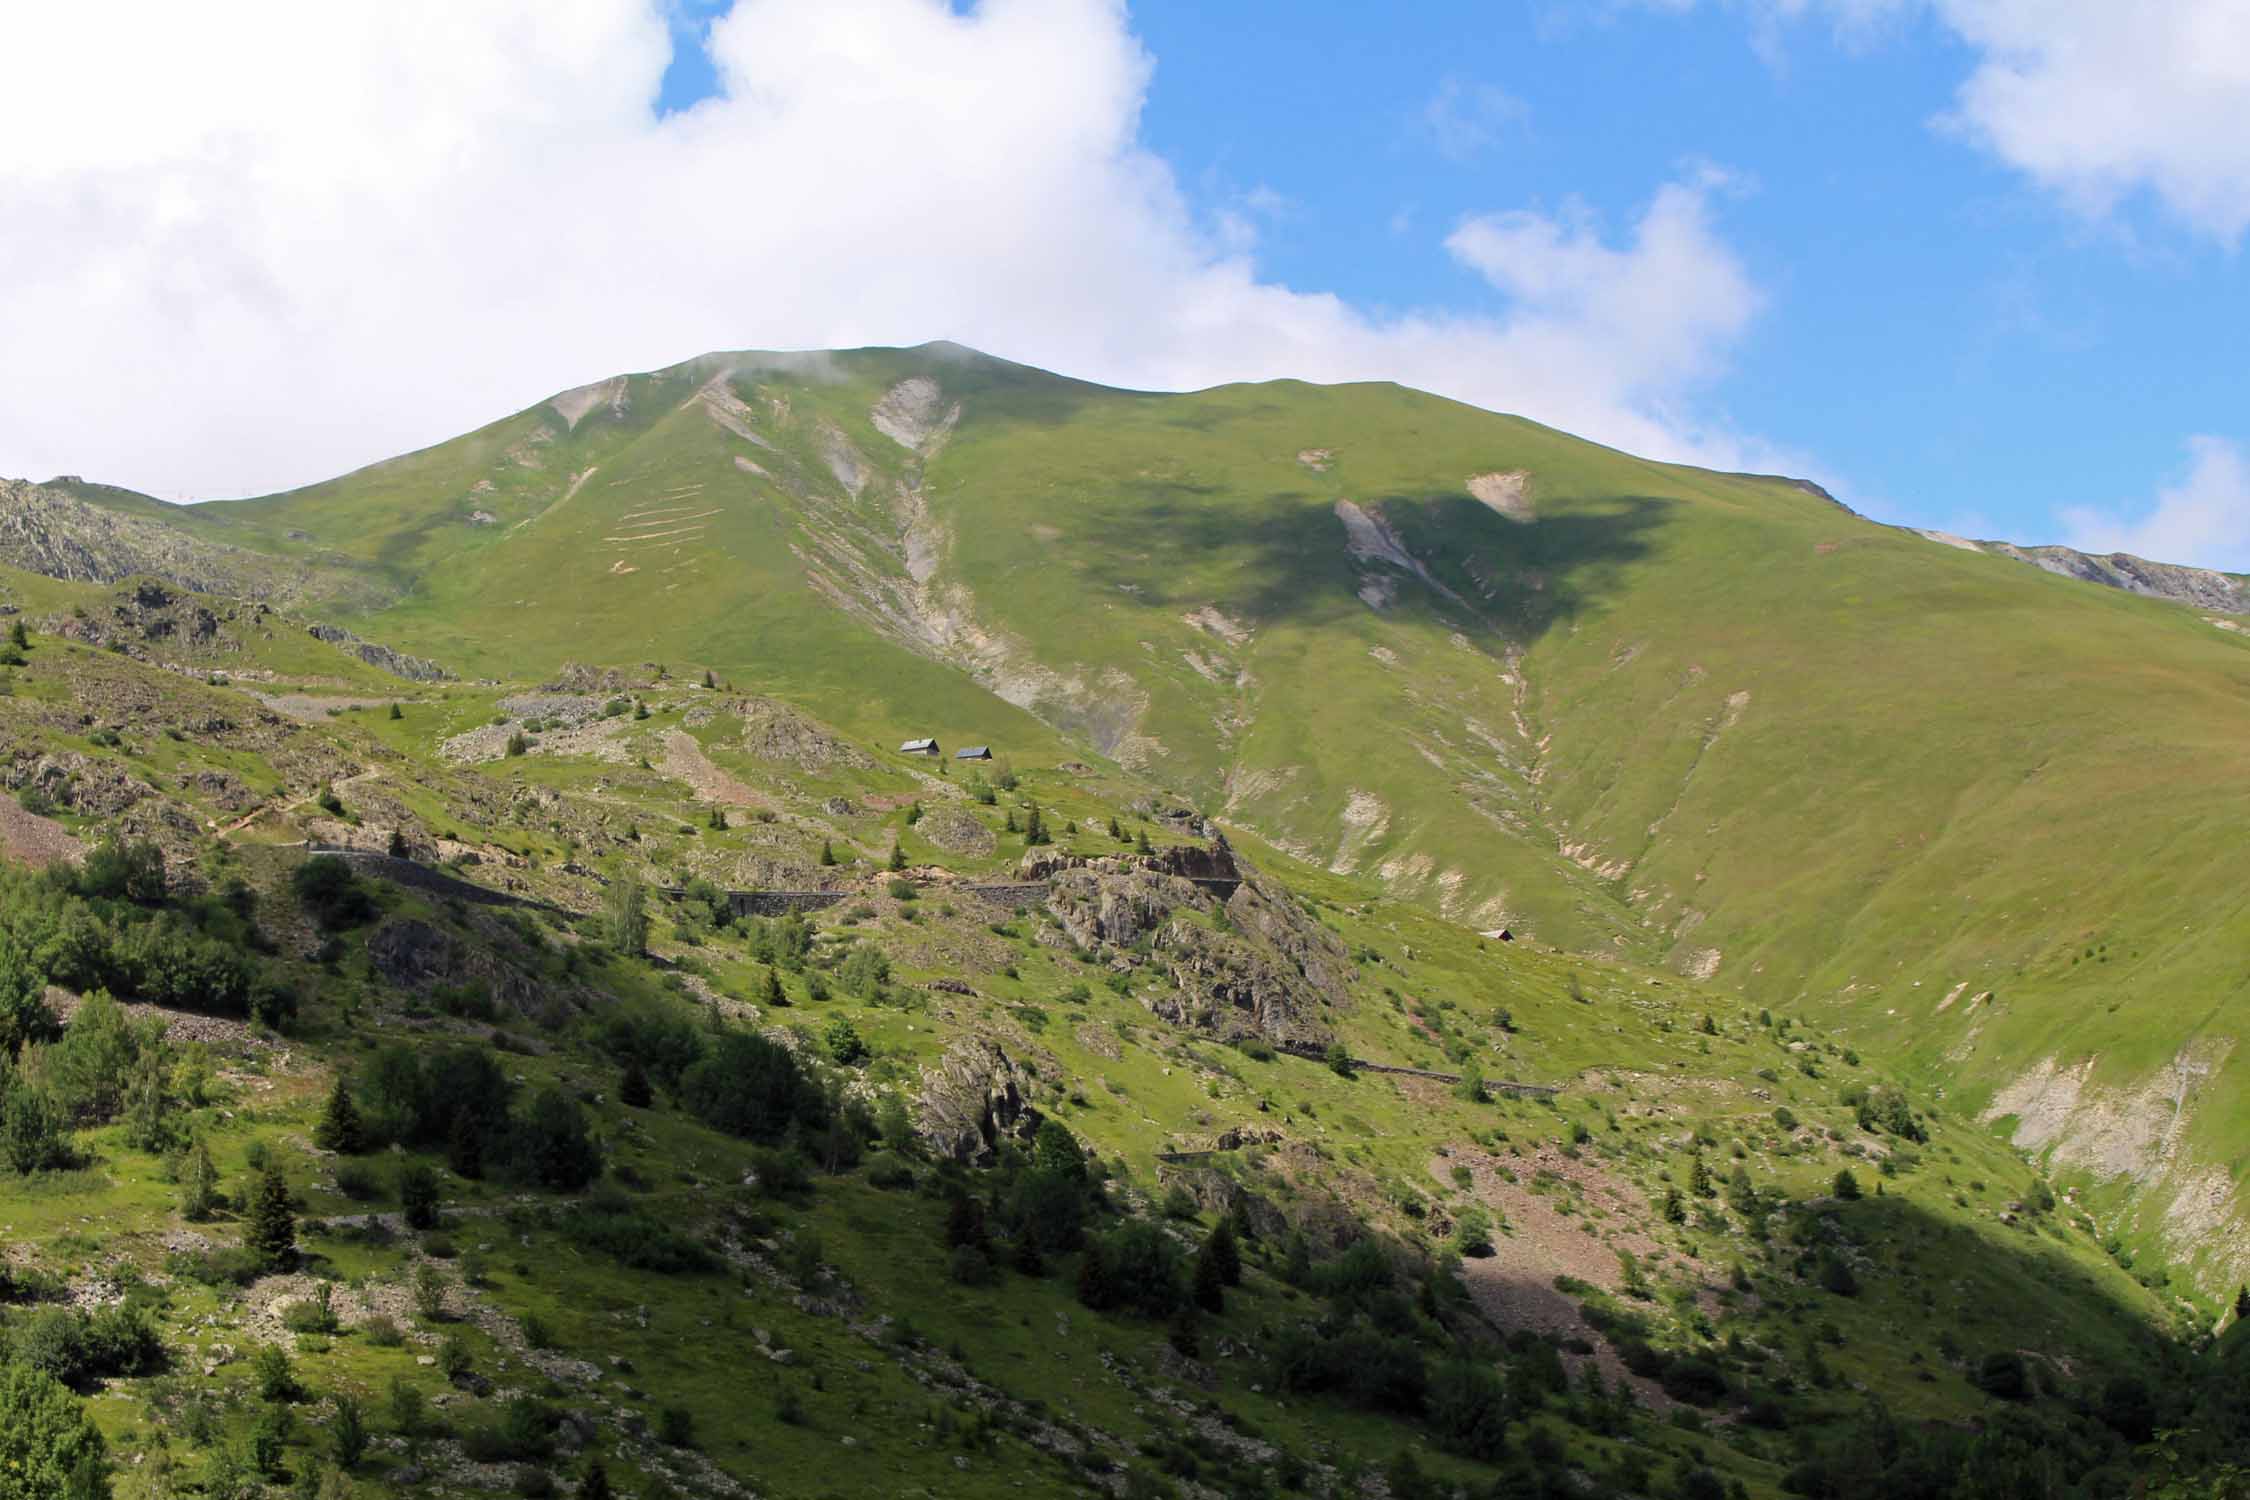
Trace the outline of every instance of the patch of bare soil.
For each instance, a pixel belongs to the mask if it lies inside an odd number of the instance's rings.
[[[1462,1259],[1462,1278],[1481,1311],[1501,1330],[1527,1329],[1543,1335],[1585,1338],[1595,1345],[1593,1356],[1565,1355],[1574,1369],[1591,1358],[1611,1385],[1624,1380],[1649,1407],[1662,1412],[1673,1404],[1655,1383],[1627,1372],[1614,1350],[1585,1323],[1577,1302],[1556,1287],[1556,1278],[1566,1276],[1614,1292],[1624,1285],[1618,1253],[1626,1250],[1645,1262],[1663,1249],[1653,1239],[1625,1225],[1624,1215],[1641,1211],[1641,1194],[1589,1157],[1572,1158],[1549,1144],[1525,1157],[1495,1158],[1469,1147],[1430,1162],[1431,1176],[1451,1186],[1453,1168],[1466,1165],[1473,1176],[1468,1192],[1495,1217],[1494,1255]]]
[[[670,730],[664,737],[665,752],[662,767],[664,773],[688,784],[699,800],[733,806],[772,806],[771,801],[712,762],[692,735],[680,730]]]
[[[326,697],[298,693],[280,695],[254,694],[258,701],[275,712],[300,722],[325,722],[334,711],[358,708],[385,707],[393,700],[386,698],[342,697]]]
[[[0,799],[0,849],[10,859],[34,867],[43,867],[59,860],[75,863],[84,854],[84,845],[54,820],[28,811],[11,799]]]
[[[164,1024],[167,1036],[178,1042],[201,1042],[219,1049],[244,1052],[276,1045],[269,1039],[258,1036],[246,1022],[171,1010],[140,1002],[120,1002],[119,1009],[133,1022],[156,1018]],[[51,986],[46,991],[47,1004],[66,1026],[81,1004],[82,996]]]
[[[1465,484],[1471,496],[1504,518],[1521,523],[1528,523],[1537,519],[1530,495],[1530,476],[1527,471],[1515,470],[1480,474],[1469,477]]]

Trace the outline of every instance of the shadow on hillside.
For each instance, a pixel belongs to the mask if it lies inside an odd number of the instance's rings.
[[[1664,522],[1673,502],[1651,497],[1624,497],[1601,509],[1582,508],[1525,524],[1505,519],[1465,494],[1385,495],[1355,502],[1428,571],[1429,582],[1381,558],[1353,557],[1337,499],[1300,491],[1274,492],[1254,501],[1229,496],[1217,486],[1139,480],[1123,483],[1072,519],[1072,530],[1095,583],[1129,590],[1154,607],[1187,610],[1211,602],[1262,627],[1354,620],[1369,609],[1361,590],[1391,596],[1385,608],[1407,616],[1428,611],[1473,637],[1480,626],[1522,646],[1573,618],[1587,602],[1614,585],[1615,570],[1649,554],[1649,534]]]

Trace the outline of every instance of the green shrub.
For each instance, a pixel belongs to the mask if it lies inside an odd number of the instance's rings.
[[[0,1369],[0,1500],[95,1499],[108,1496],[110,1467],[105,1441],[80,1401],[49,1374],[27,1365],[12,1363]]]
[[[336,855],[316,855],[300,864],[291,875],[291,887],[296,899],[316,925],[326,931],[343,931],[363,924],[375,916],[378,908],[371,894],[353,873],[348,863]]]

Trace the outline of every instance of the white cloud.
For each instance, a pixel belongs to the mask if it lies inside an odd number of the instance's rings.
[[[1455,161],[1467,162],[1494,147],[1528,118],[1528,106],[1494,84],[1448,75],[1423,109],[1422,122],[1441,154]]]
[[[1985,56],[1961,89],[1954,121],[1996,154],[2090,213],[2106,213],[2121,200],[2145,189],[2188,225],[2233,243],[2250,223],[2250,6],[2229,0],[1939,0],[1939,13]]]
[[[1666,392],[1691,387],[1714,373],[1712,362],[1747,327],[1760,305],[1759,293],[1711,225],[1707,188],[1699,184],[1672,184],[1658,192],[1622,250],[1606,245],[1580,209],[1560,219],[1520,211],[1466,220],[1446,241],[1448,250],[1512,299],[1519,310],[1506,325],[1517,340],[1542,347],[1558,366],[1595,352],[1600,368],[1583,370],[1581,379],[1608,401],[1633,408],[1663,401]]]
[[[2250,572],[2250,460],[2240,445],[2219,437],[2199,436],[2189,439],[2189,468],[2178,482],[2161,489],[2152,503],[2134,508],[2132,514],[2092,507],[2067,507],[2060,512],[2068,544],[2089,552],[2124,552],[2151,559],[2191,563],[2237,572]]]
[[[708,39],[727,95],[658,121],[649,109],[670,45],[654,0],[235,1],[223,7],[122,0],[106,6],[0,7],[0,473],[80,472],[165,493],[233,494],[297,484],[453,434],[576,383],[717,348],[842,346],[948,337],[1090,378],[1168,388],[1256,377],[1391,378],[1539,418],[1651,455],[1734,465],[1756,449],[1694,412],[1757,301],[1696,183],[1664,188],[1621,248],[1606,247],[1587,224],[1516,215],[1469,221],[1448,244],[1511,299],[1496,317],[1434,311],[1384,317],[1261,277],[1249,246],[1197,222],[1166,163],[1139,145],[1137,121],[1151,66],[1115,0],[990,0],[963,14],[942,0],[741,0]]]
[[[1701,0],[1744,14],[1760,52],[1775,57],[1782,25],[1819,14],[1849,41],[1865,41],[1899,18],[1929,14],[1978,56],[1942,122],[2090,216],[2105,215],[2144,192],[2194,231],[2236,244],[2250,221],[2250,7],[2241,0]],[[1697,7],[1699,0],[1636,0],[1641,6],[1680,13]]]

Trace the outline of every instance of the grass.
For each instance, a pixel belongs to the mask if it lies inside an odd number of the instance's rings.
[[[792,544],[858,557],[853,608],[906,598],[891,498],[912,460],[867,424],[868,403],[929,355],[849,355],[833,385],[774,370],[736,380],[774,446],[751,451],[683,404],[707,371],[636,377],[629,406],[525,448],[540,412],[310,492],[219,508],[197,523],[239,545],[344,554],[400,602],[338,614],[363,634],[496,680],[403,685],[285,626],[231,633],[233,686],[210,686],[203,657],[142,648],[176,672],[39,633],[0,710],[20,751],[117,771],[178,811],[176,859],[251,878],[312,1004],[287,1061],[245,1070],[203,1119],[232,1183],[259,1141],[313,1184],[304,1136],[328,1075],[378,1040],[473,1032],[373,980],[364,931],[318,970],[279,890],[317,786],[344,781],[355,818],[460,838],[485,856],[467,871],[580,913],[540,919],[539,990],[685,1007],[689,977],[742,997],[765,975],[735,935],[683,942],[660,904],[650,965],[589,956],[602,879],[873,882],[895,843],[925,882],[912,903],[868,890],[817,918],[819,957],[873,942],[895,965],[889,1002],[818,1001],[789,973],[790,1007],[760,1017],[813,1043],[841,1015],[871,1046],[861,1082],[903,1096],[959,1037],[994,1038],[1036,1075],[1033,1103],[1070,1126],[1140,1200],[1163,1196],[1158,1153],[1236,1129],[1285,1135],[1222,1166],[1267,1194],[1324,1195],[1408,1243],[1467,1200],[1432,1163],[1570,1150],[1622,1195],[1591,1227],[1655,1240],[1653,1331],[1674,1348],[1735,1334],[1797,1371],[1811,1337],[1840,1382],[1808,1398],[1819,1421],[1849,1415],[1861,1387],[1915,1418],[1960,1423],[1989,1413],[1962,1373],[1977,1352],[2021,1344],[2082,1368],[2165,1371],[2214,1310],[2196,1290],[2240,1274],[2220,1233],[2172,1237],[2147,1204],[2242,1168],[2250,1109],[2220,1049],[2190,1084],[2179,1164],[2148,1200],[2085,1156],[2083,1132],[2018,1151],[2015,1116],[1983,1119],[1997,1088],[2043,1058],[2088,1063],[2094,1093],[2159,1081],[2185,1045],[2242,1030],[2230,828],[2240,821],[2244,647],[2183,612],[1872,528],[1785,484],[1645,464],[1532,426],[1388,388],[1237,387],[1161,400],[1076,386],[990,362],[936,370],[965,415],[921,480],[944,539],[938,585],[965,587],[990,651],[939,664],[813,590]],[[567,1239],[536,1202],[455,1183],[456,1239],[488,1256],[491,1307],[545,1324],[565,1352],[605,1363],[604,1393],[691,1411],[712,1462],[774,1494],[947,1490],[963,1470],[1062,1491],[1068,1475],[1013,1434],[979,1447],[897,1352],[752,1275],[635,1273]],[[706,1227],[738,1209],[818,1238],[862,1296],[1002,1391],[1133,1443],[1170,1431],[1148,1400],[1164,1330],[1087,1315],[1059,1274],[963,1290],[932,1251],[942,1204],[845,1176],[798,1204],[741,1203],[746,1152],[667,1109],[622,1111],[608,1066],[512,1017],[539,1044],[509,1068],[587,1093],[649,1212]],[[953,886],[1006,880],[1029,851],[1002,821],[1039,804],[1064,853],[1121,854],[1107,821],[1163,847],[1189,835],[1153,812],[1199,807],[1352,956],[1348,983],[1312,1021],[1364,1058],[1565,1086],[1562,1100],[1467,1103],[1440,1086],[1245,1051],[1157,1019],[1176,982],[1157,963],[1111,978],[1040,912],[1002,913]],[[8,1238],[81,1273],[115,1250],[155,1273],[173,1199],[155,1164],[97,1132],[93,1166],[5,1191]],[[576,657],[662,661],[618,762],[539,753],[463,767],[441,750]],[[1297,1453],[1384,1461],[1404,1429],[1324,1402],[1275,1400],[1249,1357],[1219,1367],[1213,1401]],[[1732,1212],[1669,1226],[1655,1212],[1691,1137],[1794,1205],[1765,1251]],[[805,708],[867,762],[813,766],[759,759],[702,671]],[[1402,578],[1392,608],[1369,609],[1333,507],[1376,504],[1451,596]],[[720,508],[697,543],[611,571],[621,519],[693,483]],[[440,1387],[416,1353],[345,1336],[302,1362],[316,1388]],[[1917,1165],[1884,1177],[1844,1090],[1899,1084],[1929,1122]],[[674,729],[772,805],[721,830],[661,760]],[[968,769],[891,755],[908,732],[996,745],[1020,781],[986,807],[961,796]],[[1775,1440],[1663,1430],[1636,1442],[1709,1451],[1756,1494],[1772,1494],[1789,1456]],[[1307,1305],[1261,1264],[1222,1332],[1250,1348]],[[1458,498],[1466,474],[1526,468],[1540,520],[1527,528]],[[0,583],[38,621],[106,609],[113,592],[7,573]],[[166,1328],[201,1356],[244,1309],[183,1281]],[[1687,1262],[1754,1264],[1754,1294],[1667,1302],[1668,1278]],[[200,830],[227,819],[210,776],[223,771],[275,809],[222,856]],[[980,820],[992,852],[954,855],[906,822],[912,800]],[[96,1408],[127,1451],[147,1449],[154,1388],[126,1385]],[[345,1279],[406,1275],[410,1248],[317,1242]],[[393,891],[386,909],[511,955],[447,901]],[[1844,1248],[1861,1272],[1850,1298],[1786,1273],[1797,1252]],[[249,690],[334,698],[338,713],[272,721]],[[853,443],[869,476],[856,499],[827,477],[834,432]],[[1239,643],[1213,631],[1206,606],[1253,628]],[[1682,977],[1703,949],[1722,950],[1715,979]],[[751,1327],[796,1361],[745,1356]],[[1847,1164],[1868,1195],[1824,1201]],[[2051,1214],[2018,1211],[2046,1184],[2064,1199]],[[311,1213],[360,1211],[311,1184]],[[1574,1452],[1607,1459],[1616,1446],[1574,1430]],[[455,514],[471,492],[495,525]],[[558,484],[598,470],[559,510]],[[1322,474],[1294,455],[1335,447]]]

